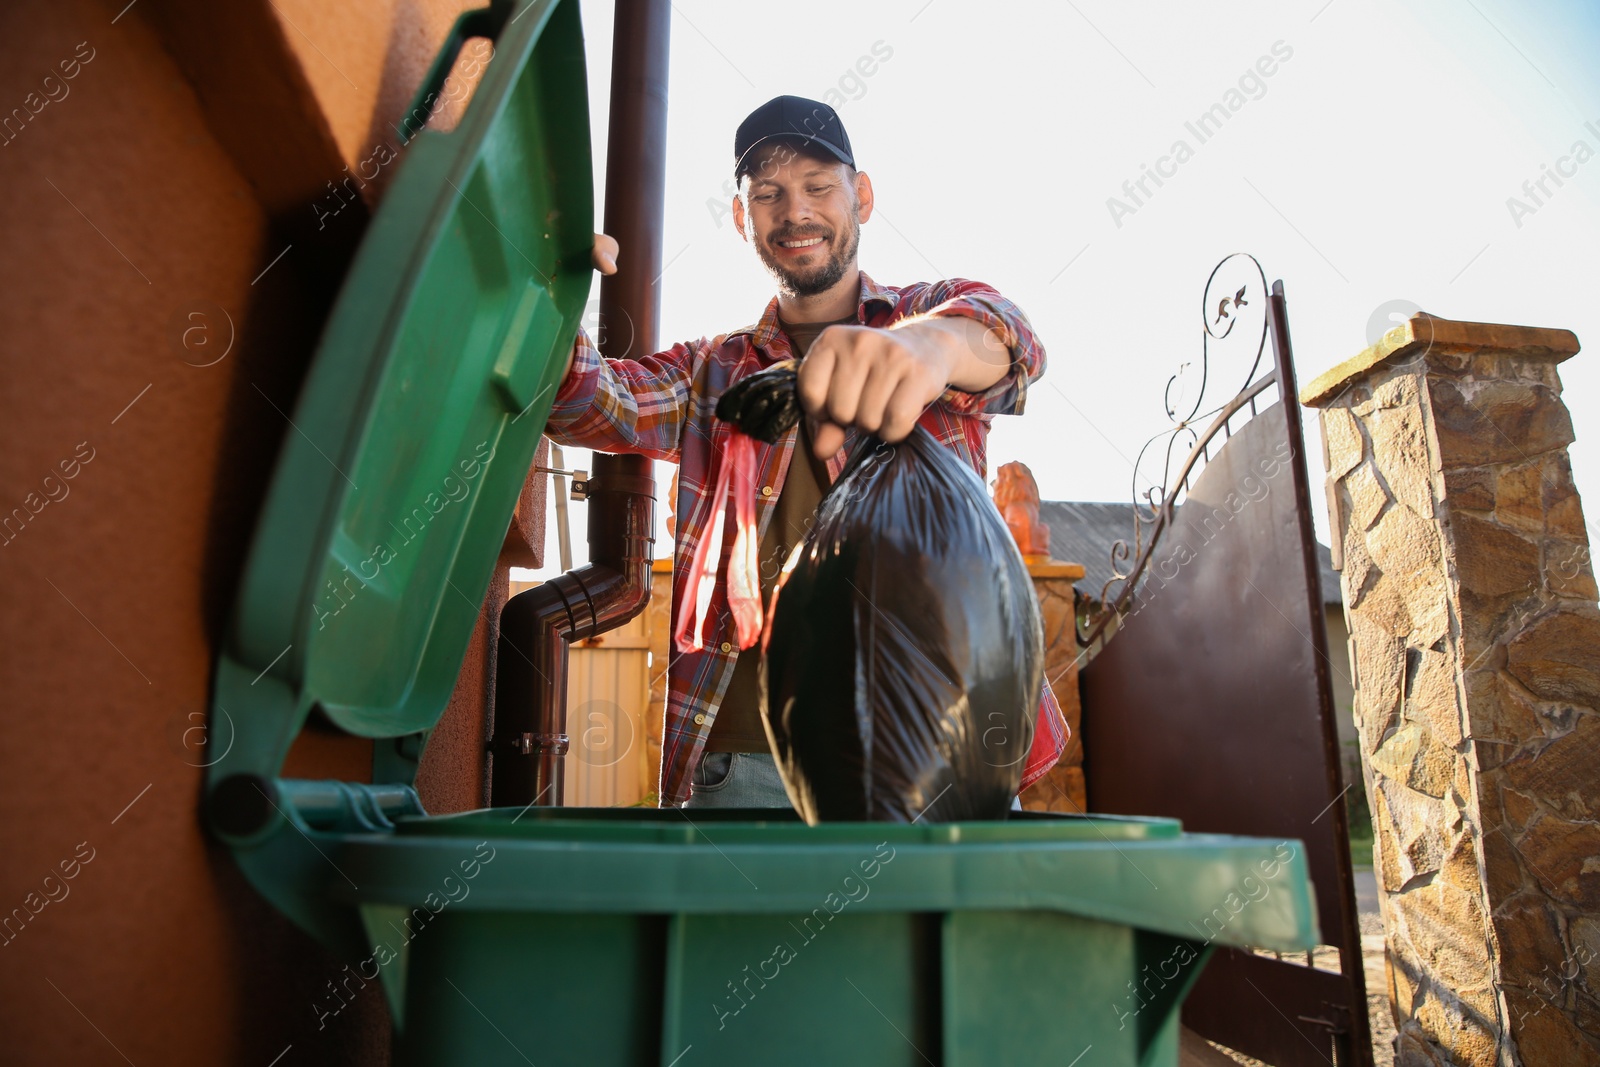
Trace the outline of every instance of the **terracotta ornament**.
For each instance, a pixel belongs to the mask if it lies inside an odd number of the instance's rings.
[[[1030,469],[1022,462],[1010,462],[999,467],[996,480],[993,484],[993,499],[1025,559],[1031,562],[1048,559],[1050,555],[1049,530],[1040,520],[1040,501],[1038,488]]]

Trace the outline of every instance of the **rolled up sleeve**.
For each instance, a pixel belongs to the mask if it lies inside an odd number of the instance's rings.
[[[586,332],[580,330],[575,341],[572,364],[555,395],[545,433],[558,443],[605,451],[637,453],[673,462],[677,461],[693,375],[711,347],[708,341],[677,344],[666,350],[637,360],[603,358]]]

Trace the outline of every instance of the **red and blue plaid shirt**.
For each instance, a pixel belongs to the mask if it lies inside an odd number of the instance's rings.
[[[793,355],[788,337],[779,327],[776,297],[754,325],[633,359],[605,359],[580,330],[571,367],[555,398],[546,432],[559,443],[616,453],[636,453],[679,464],[672,615],[676,619],[687,595],[687,576],[697,543],[711,528],[716,508],[732,504],[711,498],[731,427],[713,416],[718,397],[735,381]],[[862,272],[857,318],[865,326],[885,327],[913,315],[970,317],[1003,334],[1013,362],[1007,375],[981,394],[949,389],[924,411],[918,423],[986,478],[986,439],[993,414],[1022,414],[1028,386],[1044,372],[1046,355],[1022,311],[984,283],[959,279],[895,288],[877,285]],[[711,634],[703,651],[673,654],[668,666],[668,691],[662,750],[660,803],[680,804],[689,797],[691,773],[701,755],[739,654],[724,585],[733,538],[727,537],[717,566],[718,584],[711,606]],[[756,442],[758,523],[764,533],[782,489],[799,433],[795,428],[774,446]],[[1025,786],[1055,766],[1066,744],[1069,731],[1046,681],[1033,745],[1024,768]],[[842,449],[826,465],[836,480],[859,433],[851,428]]]

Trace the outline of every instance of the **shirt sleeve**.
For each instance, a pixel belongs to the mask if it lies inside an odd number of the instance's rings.
[[[960,414],[1023,414],[1028,386],[1043,374],[1046,366],[1046,354],[1028,319],[1019,308],[985,283],[962,279],[952,279],[930,285],[913,287],[903,295],[904,316],[959,316],[973,319],[1001,334],[1010,356],[1010,365],[1005,376],[985,390],[975,393],[948,387],[936,403]]]
[[[575,338],[572,365],[556,393],[545,431],[557,443],[611,452],[637,453],[677,463],[682,432],[688,413],[692,380],[713,346],[709,340],[676,344],[667,350],[637,359],[604,358],[582,328]]]

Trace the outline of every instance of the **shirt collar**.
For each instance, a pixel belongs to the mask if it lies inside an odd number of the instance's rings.
[[[781,332],[778,315],[778,299],[774,296],[756,323],[730,332],[728,337],[744,334],[750,335],[753,342],[758,348],[766,348]],[[865,321],[868,317],[868,303],[879,302],[894,307],[898,297],[897,292],[891,288],[877,284],[865,271],[859,271],[860,296],[858,301],[857,316],[858,321]]]

